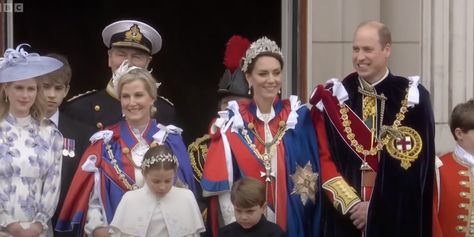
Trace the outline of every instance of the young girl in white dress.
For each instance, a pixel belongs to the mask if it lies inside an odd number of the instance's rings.
[[[145,154],[142,164],[142,172],[144,177],[145,183],[144,187],[131,191],[125,193],[118,206],[109,230],[112,236],[129,237],[150,237],[154,236],[169,237],[199,236],[205,229],[200,211],[193,193],[189,190],[185,188],[180,188],[173,185],[176,178],[176,172],[179,164],[176,157],[166,145],[159,145],[150,148]]]

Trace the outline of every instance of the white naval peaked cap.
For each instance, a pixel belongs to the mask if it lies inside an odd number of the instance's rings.
[[[121,47],[128,47],[137,48],[146,51],[152,55],[156,53],[161,49],[162,43],[162,39],[160,34],[154,28],[149,25],[139,21],[133,20],[122,20],[113,23],[105,27],[102,33],[103,43],[109,48],[114,46]]]
[[[34,78],[54,71],[62,67],[63,63],[56,59],[51,57],[41,56],[36,53],[29,53],[25,51],[24,46],[30,46],[27,44],[19,44],[15,49],[9,48],[4,52],[3,58],[0,58],[0,83],[4,83],[25,80]]]

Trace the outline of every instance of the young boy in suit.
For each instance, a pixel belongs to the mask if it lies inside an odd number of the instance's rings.
[[[63,67],[41,77],[40,85],[45,95],[47,104],[46,115],[52,123],[56,125],[63,136],[63,148],[62,153],[63,157],[61,175],[61,188],[59,202],[52,220],[53,227],[56,225],[57,219],[69,187],[80,160],[83,151],[87,148],[89,138],[94,132],[94,128],[72,119],[62,113],[58,109],[69,90],[69,85],[72,75],[70,66],[66,58],[57,54],[49,54],[48,56],[57,59],[64,63]],[[70,233],[63,233],[54,231],[54,236],[70,236]]]

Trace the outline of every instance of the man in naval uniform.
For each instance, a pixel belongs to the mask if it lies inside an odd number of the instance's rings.
[[[218,97],[218,103],[217,107],[219,111],[225,110],[229,101],[234,100],[250,99],[249,86],[241,69],[240,64],[241,59],[245,56],[246,51],[250,45],[250,43],[247,39],[237,35],[233,35],[228,41],[224,58],[224,64],[226,68],[219,82],[217,91]],[[200,182],[205,162],[207,156],[207,152],[211,139],[210,134],[206,134],[203,136],[198,138],[188,146],[188,150],[190,157],[194,176],[197,182]],[[218,217],[207,215],[217,212],[209,211],[209,207],[217,211],[218,209],[216,200],[209,200],[209,198],[198,197],[198,203],[207,225],[205,236],[218,236],[215,233],[213,234],[210,227],[212,222],[219,222]],[[201,185],[196,186],[200,189],[197,193],[202,194]],[[213,119],[210,125],[214,124],[215,119]],[[211,226],[217,226],[217,224]]]
[[[95,131],[94,127],[89,126],[85,124],[70,118],[66,115],[58,110],[59,107],[68,93],[70,87],[71,73],[71,69],[67,59],[61,55],[53,54],[46,55],[57,59],[64,64],[60,69],[44,75],[40,77],[40,85],[43,90],[47,102],[46,113],[46,117],[57,126],[63,137],[62,161],[61,176],[61,187],[59,201],[54,215],[52,218],[52,226],[55,226],[61,209],[68,190],[75,172],[79,164],[83,152],[88,146],[90,137]],[[71,233],[59,232],[54,230],[54,237],[64,237],[71,236]]]
[[[371,21],[360,24],[354,35],[352,50],[352,60],[355,71],[347,76],[342,82],[332,78],[326,87],[319,85],[309,100],[313,106],[314,124],[320,135],[327,129],[328,140],[319,138],[319,142],[328,142],[331,149],[331,158],[321,159],[321,177],[326,196],[324,200],[324,213],[322,226],[323,236],[352,237],[403,236],[412,237],[431,236],[432,197],[434,174],[434,119],[429,93],[419,82],[419,77],[406,78],[392,74],[388,67],[388,62],[392,44],[390,31],[386,25],[376,21]]]
[[[102,35],[104,44],[109,48],[108,53],[108,65],[112,73],[121,65],[124,60],[128,60],[128,64],[147,69],[152,59],[152,55],[156,54],[161,49],[162,41],[160,34],[152,27],[142,22],[133,20],[121,20],[113,23],[104,28]],[[81,121],[95,127],[99,130],[116,123],[123,118],[119,99],[111,79],[110,79],[105,89],[90,91],[71,98],[63,108],[63,112],[74,119]],[[155,102],[156,113],[154,113],[155,118],[160,124],[168,125],[175,122],[175,110],[172,103],[164,97],[159,96]]]
[[[474,236],[474,142],[474,99],[470,99],[469,101],[459,104],[453,109],[450,119],[450,128],[456,142],[453,152],[443,155],[436,163],[436,167],[438,168],[437,185],[435,185],[434,201],[433,226],[433,237],[439,237],[462,236]]]

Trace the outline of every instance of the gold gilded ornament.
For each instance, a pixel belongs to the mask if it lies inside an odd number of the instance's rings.
[[[357,195],[355,189],[348,184],[341,176],[337,176],[323,183],[322,188],[328,191],[332,194],[334,199],[333,204],[336,208],[340,208],[344,215],[355,205],[361,201]]]
[[[400,166],[406,170],[411,167],[411,163],[418,159],[419,153],[421,152],[423,145],[421,137],[416,130],[405,126],[401,126],[397,128],[401,133],[403,137],[399,138],[393,136],[389,136],[390,138],[386,147],[387,151],[392,157],[401,161]]]
[[[374,97],[364,96],[363,101],[363,120],[367,120],[369,117],[376,116],[376,98]]]
[[[143,37],[143,35],[140,31],[140,29],[137,24],[134,24],[130,29],[130,30],[125,33],[125,41],[132,41],[138,43],[140,43]]]
[[[362,154],[366,156],[369,155],[376,155],[389,141],[390,136],[388,136],[382,133],[379,140],[369,148],[364,147],[357,139],[356,136],[351,127],[351,122],[348,115],[349,110],[346,104],[339,104],[340,108],[341,117],[340,118],[350,146],[352,146],[357,152]],[[396,115],[396,119],[390,127],[393,130],[397,130],[401,123],[405,117],[404,113],[405,114],[408,110],[408,90],[407,88],[405,97],[402,101],[400,111]],[[379,97],[382,99],[386,98],[383,94]],[[383,108],[381,114],[384,115]],[[383,121],[383,117],[379,120]],[[369,110],[367,113],[371,113]],[[384,108],[384,105],[381,106]]]

